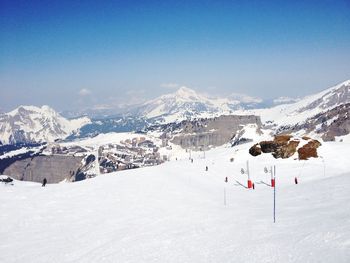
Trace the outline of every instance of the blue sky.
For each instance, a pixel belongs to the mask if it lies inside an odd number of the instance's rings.
[[[83,108],[104,104],[114,105],[147,99],[171,91],[169,83],[182,85],[215,95],[226,95],[232,93],[242,93],[267,99],[282,96],[300,97],[323,89],[350,78],[350,1],[340,1],[150,1],[87,1],[76,3],[81,1],[0,1],[0,109],[7,111],[21,104],[50,105],[58,110]]]

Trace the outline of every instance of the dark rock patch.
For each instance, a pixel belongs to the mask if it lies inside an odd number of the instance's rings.
[[[257,144],[253,145],[249,150],[249,153],[253,156],[257,156],[261,154],[262,153],[261,148],[259,144]]]
[[[302,147],[298,149],[299,160],[307,160],[312,157],[316,158],[318,157],[317,150],[317,148],[322,144],[318,141],[316,140],[312,140],[310,141]]]
[[[317,152],[317,148],[322,144],[316,140],[312,140],[306,136],[301,139],[310,141],[302,147],[298,149],[300,142],[298,139],[293,139],[292,135],[276,135],[274,140],[268,141],[262,141],[254,145],[249,149],[249,153],[253,156],[257,156],[263,153],[271,153],[275,159],[280,158],[284,159],[292,157],[298,151],[298,156],[300,160],[306,160],[311,157],[318,157]]]

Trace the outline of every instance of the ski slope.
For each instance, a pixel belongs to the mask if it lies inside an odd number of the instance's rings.
[[[188,153],[178,152],[171,161],[159,166],[125,171],[102,175],[92,179],[74,183],[53,184],[43,188],[37,183],[15,181],[13,185],[0,184],[0,262],[192,262],[349,262],[350,256],[350,165],[347,159],[350,143],[323,143],[320,149],[321,158],[307,161],[277,160],[267,154],[253,158],[247,154],[248,144],[232,148],[223,147],[206,152],[205,160],[203,152],[192,153],[193,163],[188,160]],[[263,172],[263,167],[276,164],[277,187],[276,192],[276,223],[273,223],[273,188],[269,187],[270,175]],[[249,190],[240,185],[246,185],[246,176],[239,173],[249,159],[251,176],[256,185],[255,190]],[[295,186],[294,179],[297,175],[299,184]],[[228,183],[223,182],[227,175]],[[210,169],[206,173],[205,165]]]

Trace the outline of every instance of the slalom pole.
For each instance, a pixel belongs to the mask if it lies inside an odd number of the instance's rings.
[[[274,185],[274,201],[273,210],[273,214],[274,224],[276,221],[276,216],[275,218],[276,212],[276,185]],[[274,164],[274,172],[273,170],[274,176],[274,181],[276,178],[276,168]]]
[[[272,165],[270,169],[271,179],[271,187],[275,187],[275,180],[272,168]]]
[[[247,159],[247,169],[248,183],[247,182],[248,189],[252,188],[252,181],[250,179],[249,166],[249,162]]]

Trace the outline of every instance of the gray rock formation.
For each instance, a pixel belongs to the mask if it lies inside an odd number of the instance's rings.
[[[302,130],[306,133],[314,132],[321,135],[322,139],[325,141],[334,141],[336,136],[340,136],[345,135],[350,133],[350,103],[342,105],[333,108],[325,112],[320,113],[313,117],[308,119],[303,123],[292,126],[284,126],[279,128],[276,133],[279,134],[288,134],[297,132]]]
[[[257,124],[260,128],[261,122],[260,117],[252,115],[241,116],[235,115],[226,115],[209,119],[188,120],[181,122],[175,131],[174,136],[172,142],[179,145],[184,148],[188,148],[199,149],[203,147],[205,148],[209,146],[220,146],[230,141],[242,127],[243,125],[250,124]]]
[[[42,182],[43,179],[46,178],[48,183],[57,183],[66,179],[71,181],[75,181],[75,176],[78,170],[82,165],[82,161],[83,157],[66,156],[56,155],[50,156],[37,156],[17,161],[9,166],[4,170],[4,174],[8,175],[15,179],[20,180],[27,181]]]

